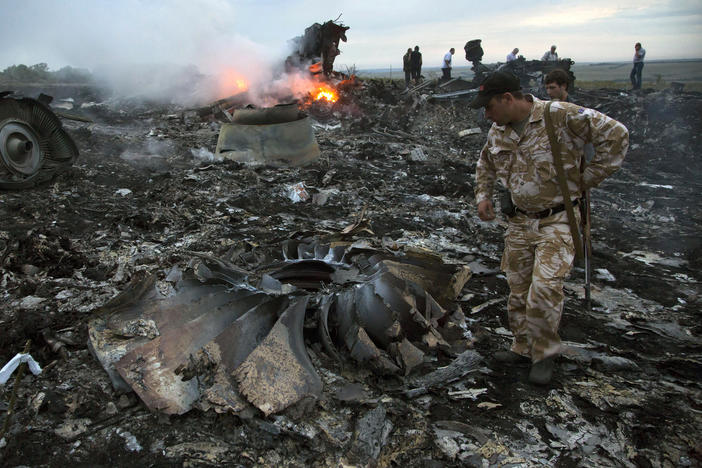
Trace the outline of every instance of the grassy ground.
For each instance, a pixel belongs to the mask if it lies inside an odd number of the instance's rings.
[[[605,88],[627,90],[631,89],[631,84],[620,80],[616,81],[612,80],[602,80],[584,81],[576,79],[575,84],[576,88],[589,89],[596,89]],[[665,80],[647,81],[644,78],[642,85],[642,89],[652,89],[661,90],[671,88],[671,82]],[[684,91],[702,92],[702,81],[688,81],[683,83],[684,85]]]

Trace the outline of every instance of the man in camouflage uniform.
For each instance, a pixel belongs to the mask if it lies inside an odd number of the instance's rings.
[[[544,119],[547,103],[520,91],[519,79],[507,72],[496,72],[486,78],[470,106],[474,108],[485,107],[485,114],[493,123],[477,164],[475,193],[479,217],[486,222],[495,218],[491,197],[496,179],[509,190],[515,210],[509,218],[501,267],[505,271],[510,290],[508,305],[509,324],[514,336],[511,350],[494,354],[498,360],[505,362],[532,361],[529,381],[539,384],[550,383],[555,358],[560,352],[561,344],[558,329],[564,303],[563,282],[571,270],[575,250]],[[552,102],[550,113],[560,147],[569,193],[569,203],[577,204],[583,190],[598,185],[621,166],[628,147],[628,132],[624,125],[594,110],[563,102]],[[588,141],[594,145],[595,155],[581,173],[582,151]]]

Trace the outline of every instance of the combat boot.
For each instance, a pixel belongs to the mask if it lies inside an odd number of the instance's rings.
[[[496,361],[501,363],[515,365],[522,364],[526,364],[531,361],[529,357],[516,353],[510,350],[503,350],[495,352],[492,356]]]
[[[529,376],[529,382],[539,385],[545,385],[551,382],[556,356],[555,356],[550,356],[542,360],[536,362],[532,364]]]

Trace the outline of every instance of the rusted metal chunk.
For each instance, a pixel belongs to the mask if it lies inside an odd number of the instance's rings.
[[[278,167],[287,166],[301,166],[315,161],[320,155],[319,147],[316,141],[310,121],[306,116],[300,116],[296,108],[274,108],[265,109],[241,110],[234,117],[234,122],[222,124],[215,153],[224,158],[242,162],[264,164]]]
[[[208,355],[214,356],[216,365],[213,384],[203,391],[203,397],[219,412],[230,411],[241,415],[250,407],[249,403],[240,395],[237,384],[233,377],[233,372],[266,337],[272,329],[281,311],[286,309],[288,305],[288,299],[284,297],[279,297],[251,309],[220,334],[216,339],[205,348]]]
[[[281,316],[267,336],[233,373],[242,394],[266,415],[280,411],[305,398],[317,399],[321,395],[322,383],[312,364],[306,351],[302,334],[302,329],[308,297],[301,297],[294,300]]]

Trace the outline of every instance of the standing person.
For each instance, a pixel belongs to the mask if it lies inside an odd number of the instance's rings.
[[[644,64],[644,59],[646,51],[642,48],[641,43],[636,42],[635,47],[635,53],[633,59],[633,67],[630,74],[630,78],[632,85],[632,89],[635,90],[641,89],[642,81],[642,71]]]
[[[545,89],[551,100],[554,100],[566,102],[571,102],[568,91],[569,83],[569,76],[563,69],[554,69],[544,77]]]
[[[419,51],[419,46],[415,46],[414,50],[411,54],[410,60],[411,62],[411,77],[415,80],[415,84],[419,84],[421,75],[422,61],[422,55]]]
[[[442,74],[443,72],[442,80],[451,80],[452,57],[455,53],[455,49],[452,48],[444,55],[442,65]]]
[[[621,166],[628,147],[628,131],[624,125],[597,111],[562,102],[547,103],[521,91],[519,79],[509,73],[497,71],[484,80],[475,99],[469,104],[473,108],[485,107],[485,116],[493,122],[477,163],[475,192],[478,214],[481,220],[488,221],[496,218],[491,199],[496,179],[509,190],[514,209],[510,211],[501,268],[505,271],[510,292],[507,306],[509,325],[514,336],[510,351],[495,352],[494,358],[502,363],[532,362],[529,381],[536,384],[547,384],[551,381],[555,358],[561,351],[561,341],[558,332],[564,302],[563,283],[572,266],[575,249],[564,203],[576,204],[582,191],[598,185]],[[560,149],[569,194],[566,200],[561,191],[545,123],[545,114],[548,109]],[[595,149],[594,158],[581,170],[583,146],[591,141]]]
[[[405,77],[405,83],[407,89],[409,86],[411,75],[411,59],[412,49],[408,48],[406,53],[403,57],[403,69]]]
[[[558,61],[558,55],[556,51],[556,45],[552,45],[550,49],[550,50],[545,52],[541,59],[543,61]]]
[[[506,62],[510,62],[517,59],[517,54],[519,51],[519,49],[518,48],[514,48],[511,53],[509,53],[506,57]]]

